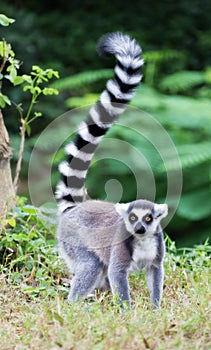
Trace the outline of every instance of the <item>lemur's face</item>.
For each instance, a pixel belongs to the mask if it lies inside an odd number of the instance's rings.
[[[130,204],[116,204],[117,211],[123,218],[128,232],[136,235],[141,237],[141,236],[155,233],[158,225],[162,218],[166,217],[167,213],[168,213],[168,209],[166,204],[156,204],[151,202],[139,200]]]

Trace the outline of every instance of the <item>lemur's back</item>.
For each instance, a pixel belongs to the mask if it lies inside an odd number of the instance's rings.
[[[104,261],[104,263],[108,263],[108,259],[110,254],[110,247],[121,243],[128,238],[128,234],[126,230],[124,222],[121,216],[116,212],[114,203],[94,200],[89,200],[79,204],[61,215],[58,228],[58,233],[57,235],[59,242],[66,242],[72,246],[76,246],[80,245],[86,247],[91,250],[96,252]],[[106,258],[105,255],[105,250],[106,252]]]

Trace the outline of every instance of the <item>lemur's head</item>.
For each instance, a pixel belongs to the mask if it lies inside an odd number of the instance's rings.
[[[153,234],[155,233],[160,222],[163,218],[167,216],[168,212],[168,208],[166,204],[157,204],[149,201],[143,200],[137,200],[131,203],[121,204],[116,204],[116,208],[117,212],[121,215],[125,223],[128,232],[136,235],[141,236],[149,234]]]

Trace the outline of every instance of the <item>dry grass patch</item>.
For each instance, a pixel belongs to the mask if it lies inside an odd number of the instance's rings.
[[[109,296],[98,296],[96,301],[69,305],[63,294],[55,288],[55,294],[52,298],[41,294],[37,297],[28,295],[20,285],[10,283],[9,279],[3,273],[1,277],[1,303],[0,314],[1,318],[0,329],[0,350],[19,350],[32,349],[55,350],[64,349],[93,350],[122,349],[127,350],[154,349],[158,350],[185,349],[197,350],[199,349],[208,350],[211,346],[210,325],[210,291],[209,268],[206,264],[202,269],[194,265],[190,268],[183,267],[172,261],[169,267],[170,255],[166,263],[166,273],[164,295],[161,309],[155,312],[151,310],[147,291],[143,274],[130,276],[131,294],[133,302],[132,309],[128,312],[121,312],[118,307],[113,304]]]

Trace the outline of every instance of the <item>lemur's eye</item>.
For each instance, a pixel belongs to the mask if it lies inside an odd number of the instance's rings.
[[[144,219],[146,223],[148,223],[152,222],[153,219],[151,215],[147,215]]]
[[[137,221],[138,218],[137,217],[135,214],[130,214],[129,219],[132,223],[133,222]]]

